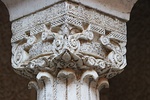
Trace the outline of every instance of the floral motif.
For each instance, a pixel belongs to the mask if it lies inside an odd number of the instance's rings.
[[[12,44],[13,48],[12,51],[13,55],[12,60],[12,64],[16,71],[21,74],[32,77],[41,71],[48,71],[52,74],[55,75],[61,70],[68,68],[72,69],[78,72],[93,69],[98,73],[100,77],[105,77],[110,78],[115,75],[119,73],[125,67],[126,63],[126,56],[125,58],[126,50],[125,46],[126,44],[126,36],[123,32],[125,27],[121,27],[119,30],[119,27],[115,28],[116,22],[117,20],[117,25],[124,26],[125,22],[118,19],[114,19],[109,16],[90,9],[77,4],[65,2],[63,5],[63,3],[57,4],[45,10],[46,14],[47,14],[45,19],[40,18],[39,12],[34,14],[36,18],[32,21],[34,22],[38,21],[38,23],[34,24],[28,28],[26,28],[22,31],[18,29],[12,28],[15,32],[19,32],[12,37]],[[13,28],[17,22],[13,22]],[[24,21],[24,18],[20,19]],[[51,12],[54,10],[56,12]],[[41,11],[42,15],[44,13]],[[67,8],[65,8],[66,6],[67,3]],[[56,5],[58,6],[55,9]],[[61,8],[58,7],[61,5]],[[44,15],[41,16],[44,17]]]

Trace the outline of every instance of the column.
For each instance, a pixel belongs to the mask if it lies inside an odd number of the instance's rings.
[[[126,50],[127,34],[126,23],[129,18],[129,14],[119,10],[124,9],[126,12],[131,9],[133,5],[130,8],[125,9],[123,4],[121,8],[116,9],[114,3],[102,1],[98,2],[98,0],[89,0],[87,1],[83,0],[79,1],[73,0],[67,0],[50,3],[43,0],[43,2],[46,2],[44,7],[40,8],[42,5],[40,0],[38,6],[36,4],[35,11],[31,11],[21,10],[24,12],[16,11],[18,7],[17,3],[10,11],[10,20],[12,20],[12,37],[11,41],[12,45],[12,66],[15,72],[31,80],[28,85],[30,88],[34,87],[37,91],[37,100],[100,100],[100,96],[99,93],[102,88],[108,88],[109,84],[108,79],[109,79],[121,73],[126,65]],[[8,1],[6,5],[10,8]],[[24,8],[26,4],[22,3]],[[107,4],[106,9],[105,8],[104,4]],[[135,2],[131,2],[134,4]],[[11,12],[15,12],[14,14]],[[35,5],[36,3],[32,4]]]

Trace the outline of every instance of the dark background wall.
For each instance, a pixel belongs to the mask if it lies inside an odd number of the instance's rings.
[[[123,73],[115,77],[110,80],[109,99],[110,100],[150,100],[150,0],[138,0],[138,1],[135,5],[131,13],[131,18],[129,22],[127,23],[128,33],[127,54],[127,58],[128,64]]]
[[[4,4],[0,1],[0,100],[31,100],[31,90],[28,90],[27,83],[28,85],[28,80],[18,75],[12,70],[11,65],[11,46],[10,42],[11,36],[11,29],[10,27],[11,23],[9,21],[9,15],[7,10]]]
[[[124,72],[109,80],[110,84],[110,88],[103,93],[105,95],[106,91],[107,92],[108,100],[150,100],[150,0],[138,0],[133,9],[131,14],[131,18],[129,22],[127,23],[128,31],[127,58],[128,64],[124,71]],[[11,24],[9,21],[9,15],[7,10],[4,4],[0,1],[0,100],[34,100],[32,91],[27,89],[28,80],[18,75],[12,70],[11,65],[11,46],[10,42],[11,34],[10,26]]]

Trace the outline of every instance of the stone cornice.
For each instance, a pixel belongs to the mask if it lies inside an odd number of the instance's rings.
[[[134,4],[137,0],[129,0],[131,1],[125,0],[67,0],[67,1],[71,1],[85,5],[94,9],[96,9],[100,11],[104,12],[111,15],[125,20],[129,20],[130,13],[132,8]],[[66,0],[36,0],[2,0],[5,4],[7,7],[9,11],[10,16],[10,20],[12,21],[24,16],[28,15],[35,12],[47,7],[48,7],[56,3],[57,2],[66,1]]]

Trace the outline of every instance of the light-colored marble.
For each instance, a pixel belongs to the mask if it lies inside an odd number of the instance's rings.
[[[37,91],[37,100],[99,100],[99,91],[104,87],[109,87],[108,79],[113,77],[122,72],[126,65],[126,44],[127,40],[126,35],[127,34],[126,27],[126,22],[129,18],[129,12],[136,1],[124,2],[126,1],[118,2],[121,0],[114,0],[114,2],[106,0],[105,1],[101,0],[85,0],[73,0],[65,1],[63,0],[60,2],[52,0],[51,2],[44,0],[43,1],[39,0],[33,2],[33,0],[29,1],[19,1],[10,2],[4,1],[8,7],[10,14],[10,19],[13,20],[11,28],[13,33],[11,41],[12,45],[12,66],[15,72],[29,79],[36,80],[29,83],[29,88],[34,87]],[[31,4],[34,9],[31,9]],[[127,3],[127,7],[125,6]]]
[[[126,22],[121,20],[96,11],[90,8],[85,7],[81,5],[70,2],[64,2],[53,5],[49,8],[43,10],[34,14],[25,17],[13,22],[12,25],[12,29],[13,35],[11,40],[12,44],[12,64],[16,71],[22,74],[22,68],[25,72],[23,74],[30,78],[34,77],[39,71],[46,70],[51,71],[51,73],[56,74],[56,72],[66,68],[81,70],[93,69],[101,76],[108,78],[110,78],[121,72],[126,65],[126,47],[125,49],[126,43]],[[18,71],[21,70],[21,72]]]

